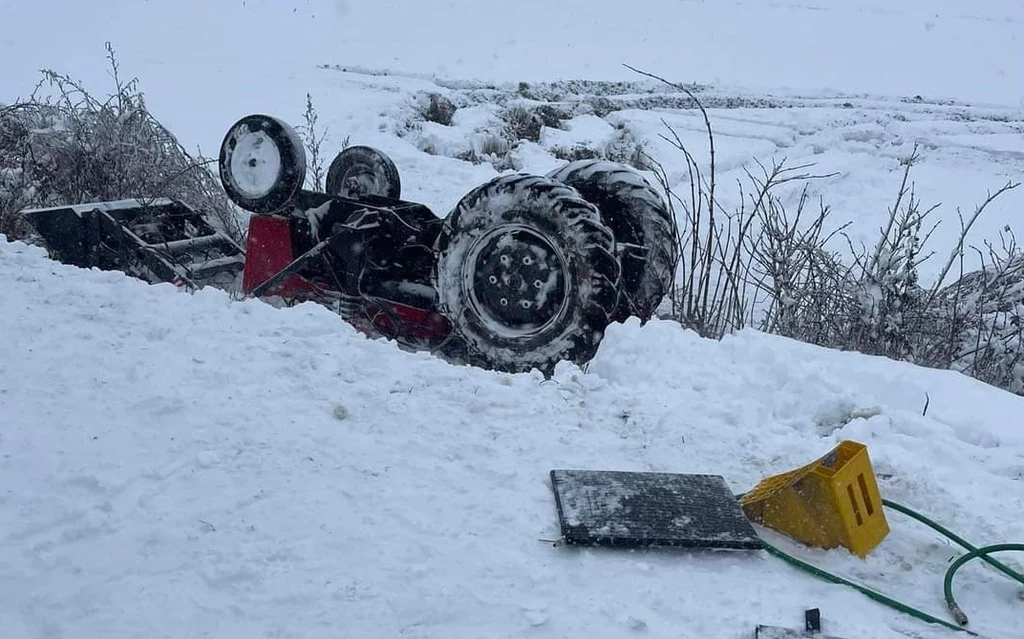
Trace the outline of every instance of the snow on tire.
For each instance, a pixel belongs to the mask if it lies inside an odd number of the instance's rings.
[[[623,297],[613,317],[614,321],[623,321],[633,314],[645,321],[653,315],[664,297],[671,291],[679,254],[674,221],[662,197],[639,172],[629,166],[604,160],[578,160],[552,172],[548,176],[577,190],[585,199],[599,207],[603,221],[614,233],[619,247],[623,249],[619,257],[621,264]]]
[[[522,372],[536,368],[549,374],[560,359],[583,364],[595,354],[618,300],[619,265],[614,255],[615,241],[612,232],[601,222],[598,210],[565,185],[540,176],[511,175],[498,177],[466,194],[445,222],[437,242],[438,258],[434,276],[440,310],[450,319],[469,363],[509,372]]]
[[[305,179],[306,163],[302,141],[291,126],[279,119],[263,115],[249,115],[236,122],[229,130],[222,143],[219,156],[219,171],[222,183],[231,200],[244,209],[255,213],[270,214],[283,209],[301,188]]]

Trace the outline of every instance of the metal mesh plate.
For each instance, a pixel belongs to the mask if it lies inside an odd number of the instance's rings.
[[[666,546],[673,547],[738,549],[761,549],[762,544],[722,477],[713,475],[571,470],[552,470],[550,474],[563,538],[568,544],[632,547]]]

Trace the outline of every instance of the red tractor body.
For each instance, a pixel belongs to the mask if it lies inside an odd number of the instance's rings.
[[[671,219],[662,199],[636,171],[615,163],[581,160],[545,177],[522,174],[499,176],[467,193],[444,220],[421,204],[400,199],[401,187],[397,169],[386,155],[368,147],[348,147],[330,165],[325,191],[305,190],[305,158],[301,142],[289,126],[270,116],[252,115],[237,121],[226,135],[219,158],[220,179],[231,201],[251,213],[244,250],[234,239],[210,226],[204,214],[172,200],[126,200],[24,211],[56,259],[80,266],[119,270],[150,282],[172,282],[188,290],[213,285],[287,305],[311,301],[327,306],[366,334],[390,338],[407,348],[430,350],[451,360],[507,371],[552,370],[561,359],[585,363],[596,351],[607,324],[632,315],[649,318],[672,282],[676,251]]]

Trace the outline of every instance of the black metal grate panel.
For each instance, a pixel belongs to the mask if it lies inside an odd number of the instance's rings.
[[[759,549],[763,546],[722,476],[639,472],[569,470],[552,470],[550,474],[563,538],[569,544],[629,547],[663,546],[696,548]]]

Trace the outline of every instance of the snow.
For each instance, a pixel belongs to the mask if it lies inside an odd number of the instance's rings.
[[[228,637],[750,637],[757,623],[799,628],[804,608],[821,607],[827,633],[845,637],[956,636],[888,610],[850,590],[815,580],[761,553],[622,552],[551,547],[559,532],[548,474],[553,467],[719,474],[739,493],[766,476],[811,462],[846,438],[867,444],[883,496],[921,510],[977,544],[1024,540],[1024,400],[953,373],[818,348],[748,331],[714,343],[663,320],[612,326],[587,372],[566,363],[551,380],[460,367],[363,337],[321,306],[276,307],[210,290],[191,293],[53,263],[38,247],[0,242],[0,638]],[[899,187],[900,160],[919,144],[923,162],[911,173],[924,206],[942,203],[934,248],[948,247],[966,213],[1006,181],[1024,176],[1024,6],[1014,0],[849,0],[792,2],[635,0],[627,9],[610,0],[505,3],[469,0],[380,3],[363,0],[55,2],[4,5],[0,53],[0,103],[30,94],[42,67],[73,75],[99,95],[110,85],[102,43],[113,41],[124,78],[138,75],[152,112],[189,148],[214,156],[229,125],[248,113],[269,113],[296,125],[311,93],[334,149],[346,138],[385,150],[402,172],[404,195],[444,215],[467,192],[500,171],[451,156],[485,149],[523,81],[545,99],[548,80],[630,81],[621,93],[637,103],[604,115],[575,111],[564,129],[543,128],[540,143],[522,143],[508,155],[513,168],[543,174],[562,164],[549,151],[585,142],[601,146],[623,128],[664,163],[675,186],[685,182],[683,159],[661,137],[669,124],[704,164],[706,138],[699,112],[664,107],[636,108],[659,84],[642,80],[622,63],[701,86],[715,131],[722,204],[738,203],[735,185],[754,160],[782,159],[832,177],[813,183],[855,242],[871,243]],[[810,550],[761,530],[766,538],[807,560],[943,617],[941,576],[958,550],[923,527],[890,512],[891,535],[863,561],[842,550]],[[1013,638],[1024,622],[1019,586],[974,563],[958,573],[954,588],[977,633]],[[970,236],[976,244],[1020,220],[1024,189],[995,201]],[[412,121],[427,93],[440,93],[460,105],[451,127]],[[921,280],[934,277],[942,259],[925,263]]]
[[[189,148],[215,157],[227,128],[245,114],[266,113],[298,125],[310,93],[327,133],[324,149],[339,148],[345,138],[382,149],[394,159],[402,172],[404,195],[445,215],[465,192],[496,173],[492,166],[450,160],[501,142],[495,102],[509,103],[523,82],[542,100],[545,81],[642,81],[625,64],[705,88],[698,94],[711,104],[722,205],[728,208],[737,203],[736,183],[757,160],[784,159],[830,177],[813,185],[833,210],[834,227],[847,222],[853,246],[873,245],[899,187],[900,162],[918,143],[923,157],[912,175],[924,208],[936,203],[945,221],[931,238],[940,255],[921,266],[921,282],[934,278],[959,228],[957,208],[967,213],[1003,184],[1024,174],[1024,8],[1018,0],[943,0],[796,2],[639,0],[626,12],[610,0],[517,1],[515,10],[530,26],[502,28],[494,19],[508,9],[493,0],[437,0],[380,4],[365,0],[245,0],[184,8],[181,2],[112,0],[91,5],[55,0],[45,22],[30,2],[4,8],[4,18],[25,27],[0,36],[1,103],[29,94],[38,81],[40,67],[69,73],[100,95],[111,86],[103,45],[108,39],[116,47],[122,78],[139,77],[149,108]],[[615,111],[603,119],[642,140],[680,186],[686,176],[682,158],[661,138],[670,124],[706,169],[706,135],[698,112],[656,108]],[[607,144],[607,126],[581,114],[563,131],[543,130],[544,145],[524,144],[508,156],[513,169],[544,174],[560,165],[549,151],[587,141]],[[973,245],[994,238],[1024,208],[1024,188],[994,201],[969,235]],[[429,92],[459,103],[451,128],[425,121],[405,130]],[[966,268],[979,266],[976,253],[967,251]],[[836,237],[834,249],[847,250],[845,238]]]
[[[762,90],[788,88],[798,91],[832,90],[965,98],[988,102],[1017,103],[1024,97],[1024,43],[1018,38],[1024,15],[1016,0],[905,0],[896,5],[885,0],[779,1],[638,0],[625,11],[618,3],[566,0],[551,5],[543,0],[520,0],[513,8],[494,0],[422,0],[383,4],[364,0],[245,0],[184,10],[179,2],[111,0],[88,6],[68,0],[52,3],[45,20],[38,19],[36,6],[22,2],[6,9],[11,24],[25,25],[23,32],[3,36],[16,51],[25,43],[60,42],[60,47],[34,47],[32,64],[18,65],[9,80],[16,86],[33,86],[35,68],[72,65],[71,73],[94,68],[88,61],[105,39],[113,40],[126,57],[124,62],[164,70],[168,82],[153,97],[161,100],[188,87],[184,80],[198,71],[225,76],[224,96],[248,84],[247,98],[263,95],[269,73],[301,73],[299,66],[313,63],[466,79],[529,81],[605,76],[630,77],[623,63],[679,74],[688,82],[716,82]]]
[[[0,271],[6,284],[0,323],[0,451],[0,531],[0,623],[6,637],[291,636],[621,636],[638,619],[652,636],[744,636],[757,622],[788,626],[804,607],[820,606],[834,631],[850,636],[947,636],[846,590],[808,578],[761,554],[630,553],[550,547],[559,530],[547,472],[563,467],[722,474],[735,492],[750,489],[760,478],[810,462],[847,437],[868,444],[884,496],[924,510],[978,543],[1024,538],[1024,434],[1018,420],[1024,400],[956,375],[854,354],[832,352],[747,331],[716,344],[663,321],[613,326],[588,373],[564,364],[550,382],[537,375],[504,375],[458,366],[362,337],[324,308],[308,304],[285,310],[207,289],[190,296],[167,285],[149,286],[114,273],[85,271],[50,262],[39,248],[0,241]],[[864,562],[847,553],[787,547],[810,560],[941,614],[941,575],[954,551],[921,527],[895,515],[891,535]],[[958,575],[957,592],[979,631],[1001,638],[1021,620],[1013,583],[976,566]]]
[[[609,144],[614,136],[614,130],[611,124],[605,120],[594,115],[584,115],[573,118],[565,123],[566,130],[557,129],[546,127],[542,130],[540,144],[548,150],[559,149],[570,149],[576,146],[600,147]]]

